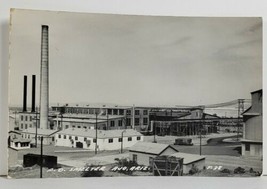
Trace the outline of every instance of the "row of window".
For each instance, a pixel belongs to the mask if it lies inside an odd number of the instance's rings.
[[[135,118],[135,126],[136,126],[140,125],[140,118]],[[143,125],[148,125],[148,118],[146,117],[144,118],[143,119]]]
[[[26,124],[24,125],[23,123],[21,123],[21,129],[24,129],[24,128],[27,129],[28,128],[28,124]],[[29,124],[29,127],[32,128],[32,124]],[[25,126],[25,127],[24,127]]]
[[[78,140],[78,136],[68,136],[68,139],[71,140],[76,140],[76,141]],[[63,137],[63,139],[67,139],[67,135],[62,135],[62,137],[59,133],[58,137],[59,139]],[[113,143],[114,139],[112,138],[108,139],[109,144],[110,143]],[[132,137],[128,137],[127,139],[128,141],[132,141],[133,139]],[[137,141],[141,140],[141,138],[142,137],[138,136],[136,138]],[[122,142],[122,138],[118,138],[118,142]],[[83,140],[86,141],[87,141],[87,137],[84,137]],[[96,141],[96,139],[93,139],[93,143],[97,142]]]
[[[35,135],[31,137],[31,135],[29,134],[22,134],[22,138],[30,139],[34,139],[35,137]],[[41,140],[41,136],[38,136],[37,139],[39,142]],[[52,141],[54,141],[54,137],[51,137]]]
[[[100,109],[88,109],[84,108],[86,109],[76,108],[66,108],[66,113],[73,113],[90,114],[95,114],[100,112]],[[109,115],[123,115],[125,114],[125,110],[123,109],[107,109],[108,116]],[[148,110],[135,110],[135,115],[140,115],[141,111],[143,111],[143,115],[148,115]],[[128,115],[132,115],[132,110],[128,109],[127,111],[126,109],[126,114]],[[57,108],[56,106],[55,110],[58,111],[59,111],[60,108]]]
[[[29,121],[32,121],[33,116],[29,115],[28,117],[28,115],[22,116],[24,115],[19,116],[21,117],[21,121],[23,121],[25,118],[25,122],[26,120],[27,122],[29,117]]]

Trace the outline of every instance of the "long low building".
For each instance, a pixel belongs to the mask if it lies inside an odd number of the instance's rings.
[[[91,150],[95,150],[96,146],[96,142],[97,144],[97,149],[98,151],[109,150],[117,150],[121,149],[122,145],[121,143],[123,143],[123,148],[128,148],[140,141],[143,141],[143,135],[137,131],[132,129],[120,130],[102,130],[82,129],[78,129],[68,128],[70,129],[66,129],[59,132],[55,135],[55,146],[61,146],[77,148],[82,148]]]

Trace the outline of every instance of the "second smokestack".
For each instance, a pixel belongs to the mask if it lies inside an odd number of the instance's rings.
[[[23,88],[24,86],[23,91],[23,112],[26,112],[27,110],[27,77],[28,76],[24,75],[24,83]]]
[[[36,75],[32,75],[32,110],[30,111],[35,112],[35,101],[36,87]]]

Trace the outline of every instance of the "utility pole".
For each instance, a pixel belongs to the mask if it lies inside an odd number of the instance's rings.
[[[201,128],[199,133],[200,135],[200,157],[202,154],[202,132],[201,134],[202,130]]]
[[[97,139],[98,135],[97,137],[98,131],[97,117],[98,119],[97,114],[97,112],[95,112],[96,116],[96,126],[95,124],[96,129],[95,127],[96,133],[96,137],[95,141],[96,139],[95,144],[95,154],[97,154]]]
[[[37,149],[37,138],[38,124],[38,115],[37,106],[36,108],[36,112],[35,110],[36,114],[36,124],[35,137],[35,146]]]
[[[44,177],[43,176],[42,174],[43,164],[43,138],[44,138],[42,135],[41,138],[41,145],[40,152],[41,150],[40,155],[40,178]],[[52,138],[50,137],[63,129],[60,129],[56,131],[45,137],[45,138]]]
[[[237,128],[237,142],[239,139],[239,134],[240,132],[239,133],[240,127],[239,129],[240,123],[240,121],[241,113],[244,112],[244,99],[238,99],[238,113]]]
[[[41,160],[40,165],[40,178],[42,178],[42,174],[43,164],[43,136],[41,136],[41,155],[40,160],[41,158],[40,162]]]
[[[123,153],[123,133],[127,130],[123,130],[121,134],[121,153]]]

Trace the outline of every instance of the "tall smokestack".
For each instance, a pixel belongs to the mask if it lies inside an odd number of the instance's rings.
[[[32,110],[30,111],[35,112],[35,100],[36,86],[36,75],[32,75]]]
[[[48,37],[49,29],[47,25],[42,25],[41,38],[41,62],[40,81],[40,128],[43,129],[47,129],[48,127],[48,120],[49,102],[49,64],[48,66],[49,58],[49,52]]]
[[[24,81],[23,96],[23,112],[26,112],[27,110],[27,77],[28,76],[24,75]]]

